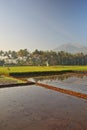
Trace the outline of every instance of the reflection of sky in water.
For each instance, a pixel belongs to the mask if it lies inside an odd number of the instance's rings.
[[[58,87],[71,90],[78,92],[84,93],[87,94],[87,76],[85,75],[77,75],[67,74],[63,74],[65,75],[52,76],[48,76],[47,78],[47,76],[35,78],[33,79],[35,82],[39,82],[50,85],[57,87]]]
[[[57,130],[55,129],[63,130],[73,128],[73,130],[83,130],[83,128],[84,126],[84,130],[86,130],[87,126],[87,122],[86,124],[87,118],[87,102],[83,100],[72,96],[57,92],[38,86],[34,85],[30,85],[30,86],[17,87],[11,88],[4,88],[0,89],[0,130]],[[55,127],[56,125],[56,129]]]

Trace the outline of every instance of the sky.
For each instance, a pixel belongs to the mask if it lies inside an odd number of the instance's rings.
[[[27,49],[31,51],[36,50],[34,49],[43,50],[50,50],[54,49],[63,44],[70,43],[79,43],[83,45],[87,45],[87,1],[85,0],[0,0],[0,50],[12,50]]]

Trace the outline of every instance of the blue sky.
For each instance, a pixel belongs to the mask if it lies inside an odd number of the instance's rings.
[[[45,50],[51,50],[57,47],[62,44],[69,43],[79,43],[85,45],[87,45],[87,1],[85,0],[0,0],[0,49],[7,50],[17,50],[26,48],[31,51],[36,50],[34,49]]]

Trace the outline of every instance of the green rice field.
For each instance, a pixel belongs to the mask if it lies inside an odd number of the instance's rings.
[[[87,71],[87,66],[17,66],[15,67],[0,67],[0,74],[4,74],[9,75],[11,73],[15,73],[18,72],[16,73],[29,72],[39,72],[52,71],[58,71],[69,70],[82,71]]]

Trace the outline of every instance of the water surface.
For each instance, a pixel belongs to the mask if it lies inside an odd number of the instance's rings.
[[[85,94],[87,94],[87,75],[79,74],[63,74],[61,75],[47,76],[32,78],[33,79],[29,78],[28,80],[33,80],[31,81],[39,82],[50,85],[61,88],[70,90],[78,92]]]
[[[9,88],[4,88],[0,89],[0,130],[86,130],[87,128],[87,100],[85,100],[74,97],[61,93],[34,85],[30,85],[32,86],[28,86]]]

